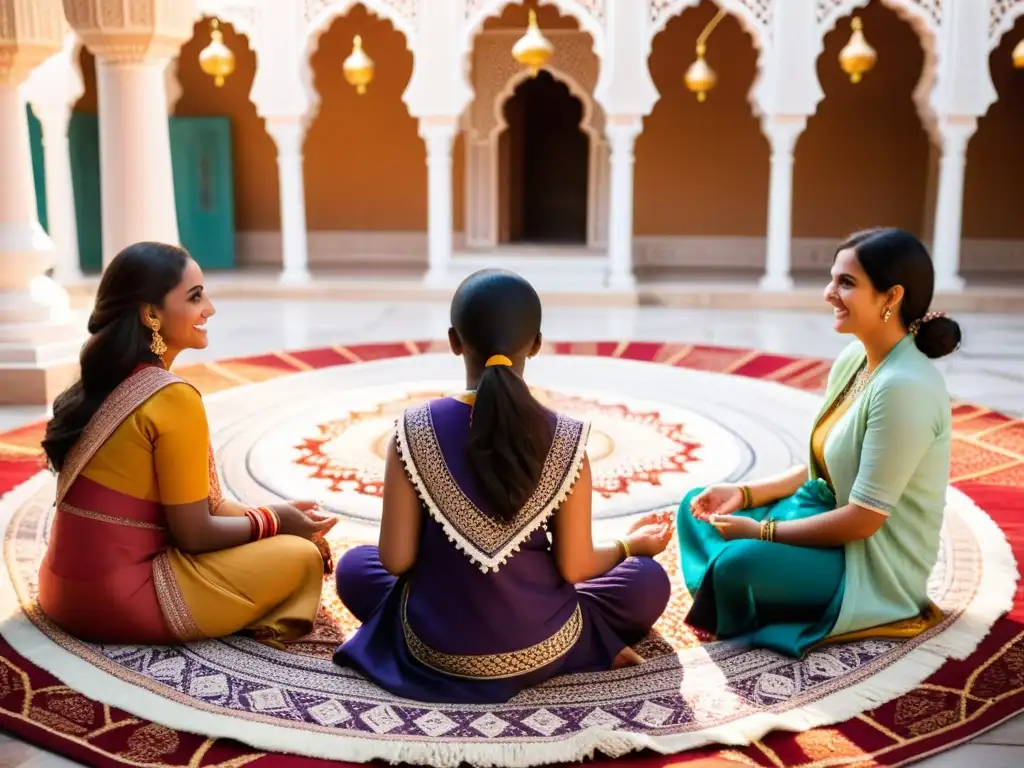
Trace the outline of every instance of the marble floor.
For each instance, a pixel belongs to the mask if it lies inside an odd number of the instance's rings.
[[[372,341],[443,338],[448,328],[448,305],[441,303],[421,302],[254,300],[226,300],[217,302],[217,316],[210,321],[208,350],[184,353],[180,363],[257,354],[272,351]],[[551,340],[641,340],[751,347],[766,351],[830,358],[848,341],[832,331],[829,309],[823,305],[821,312],[703,310],[659,307],[555,307],[545,312],[544,333]],[[1024,417],[1024,314],[970,314],[955,317],[962,325],[964,340],[961,350],[939,363],[954,397]],[[1018,768],[1024,764],[1024,717],[1019,717],[964,746],[919,763],[930,768],[977,765],[989,768]],[[53,768],[73,764],[0,734],[0,768]],[[0,431],[46,416],[44,409],[0,407]]]

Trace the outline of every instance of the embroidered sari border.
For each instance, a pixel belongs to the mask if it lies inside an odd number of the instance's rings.
[[[497,571],[534,531],[544,525],[568,494],[578,477],[585,456],[590,424],[558,415],[551,446],[545,460],[537,487],[525,505],[511,522],[503,524],[482,512],[464,492],[447,466],[434,426],[429,402],[406,410],[396,424],[396,443],[406,471],[426,508],[451,541],[484,571]]]
[[[84,509],[63,502],[57,505],[58,511],[99,522],[141,529],[163,531],[165,527],[157,524],[121,516],[116,516]]]
[[[169,629],[182,643],[206,639],[192,615],[173,574],[168,554],[164,551],[155,557],[152,564],[154,585],[160,608]]]
[[[425,666],[453,677],[494,680],[516,677],[533,672],[552,663],[568,653],[581,635],[583,623],[581,608],[578,603],[569,618],[556,633],[530,647],[514,651],[491,654],[468,655],[444,653],[431,648],[416,635],[408,622],[407,607],[410,588],[408,582],[403,588],[401,613],[403,632],[407,647],[414,658]]]

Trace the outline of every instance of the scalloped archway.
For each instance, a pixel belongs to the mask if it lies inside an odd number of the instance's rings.
[[[466,144],[465,218],[466,244],[472,248],[493,248],[499,243],[499,181],[498,164],[499,138],[505,126],[502,110],[507,99],[527,75],[509,54],[509,50],[521,33],[518,29],[493,29],[477,35],[471,52],[474,98],[463,117]],[[591,47],[593,42],[585,32],[566,29],[553,29],[544,31],[554,45],[555,53],[546,69],[557,79],[566,84],[570,91],[584,105],[581,127],[590,140],[588,171],[587,244],[590,248],[603,248],[607,242],[609,195],[609,149],[604,133],[604,112],[592,98],[600,64]]]

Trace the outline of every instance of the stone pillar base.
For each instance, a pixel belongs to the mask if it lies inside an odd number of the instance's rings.
[[[46,342],[37,344],[19,343],[0,343],[0,406],[13,405],[50,405],[57,396],[75,381],[79,374],[78,354],[83,340]]]

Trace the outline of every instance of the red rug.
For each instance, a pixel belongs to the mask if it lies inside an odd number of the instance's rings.
[[[992,632],[968,660],[948,663],[920,687],[881,707],[837,725],[794,734],[776,732],[744,749],[708,749],[670,756],[640,754],[612,761],[618,766],[715,765],[782,766],[901,765],[956,746],[1024,710],[1024,587],[1019,586],[1012,612],[994,626]],[[91,766],[160,766],[164,768],[232,768],[247,765],[263,768],[315,768],[335,764],[309,758],[257,752],[241,744],[176,731],[131,716],[88,699],[23,659],[0,639],[0,727],[43,748]],[[1006,534],[1019,563],[1024,554],[1024,423],[978,406],[955,403],[952,481],[992,517]],[[820,391],[828,371],[828,362],[737,349],[639,342],[549,343],[547,353],[610,356],[772,380],[810,391]],[[178,371],[208,393],[317,368],[444,350],[441,342],[404,342],[318,349],[187,366]],[[0,435],[0,496],[40,470],[40,424]]]

